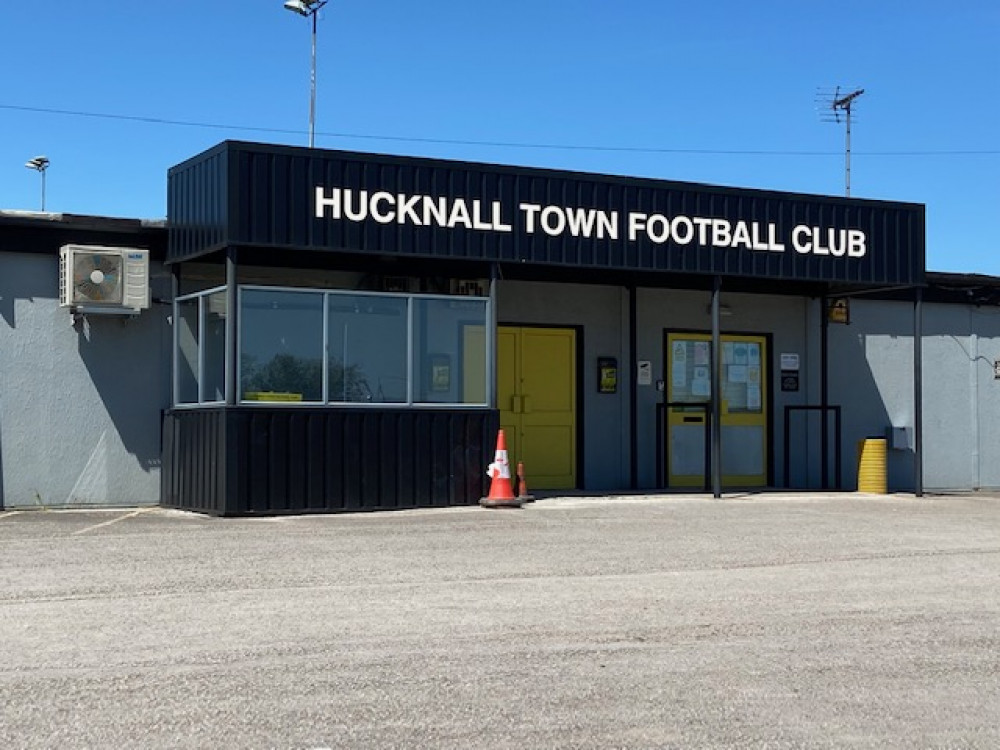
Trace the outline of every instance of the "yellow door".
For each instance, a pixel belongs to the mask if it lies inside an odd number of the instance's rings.
[[[497,333],[497,392],[501,426],[504,430],[511,462],[523,461],[529,489],[568,489],[576,487],[576,367],[575,331],[571,329],[500,327]]]
[[[721,415],[722,481],[725,487],[758,487],[767,484],[768,451],[767,354],[765,337],[725,334],[721,336],[722,359],[720,377],[722,386]],[[711,338],[708,334],[670,333],[667,338],[667,401],[678,405],[668,407],[666,451],[668,471],[668,485],[672,487],[702,487],[705,482],[707,448],[710,438],[706,411],[711,409]]]

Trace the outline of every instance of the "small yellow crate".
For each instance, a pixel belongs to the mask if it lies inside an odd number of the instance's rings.
[[[279,402],[301,402],[304,396],[300,393],[283,392],[265,391],[254,391],[244,393],[244,400],[256,401]]]

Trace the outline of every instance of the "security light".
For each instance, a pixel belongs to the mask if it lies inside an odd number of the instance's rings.
[[[25,163],[25,167],[39,171],[41,178],[41,211],[45,211],[45,172],[50,163],[49,159],[44,155],[40,155],[33,158]]]
[[[300,0],[286,0],[284,7],[289,10],[303,16],[309,16],[309,4]]]
[[[42,172],[48,167],[50,162],[48,158],[44,156],[38,156],[25,163],[26,168],[36,169],[37,171]]]

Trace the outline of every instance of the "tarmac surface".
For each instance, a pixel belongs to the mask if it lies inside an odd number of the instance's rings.
[[[1000,747],[1000,498],[974,495],[942,497],[764,494],[547,499],[518,510],[456,509],[258,519],[219,519],[159,509],[100,511],[0,511],[0,748],[319,748]]]

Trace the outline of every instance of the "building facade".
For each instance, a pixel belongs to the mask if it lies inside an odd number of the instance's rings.
[[[4,507],[159,504],[225,515],[377,509],[475,503],[484,494],[498,427],[504,429],[513,462],[523,460],[532,490],[589,491],[855,488],[857,442],[887,437],[889,487],[897,491],[999,487],[995,363],[1000,354],[1000,279],[925,272],[923,206],[455,162],[226,142],[170,170],[167,226],[66,217],[0,215],[0,253],[8,270],[2,280],[0,443]],[[152,305],[137,315],[79,314],[59,305],[59,248],[67,243],[149,248]]]

